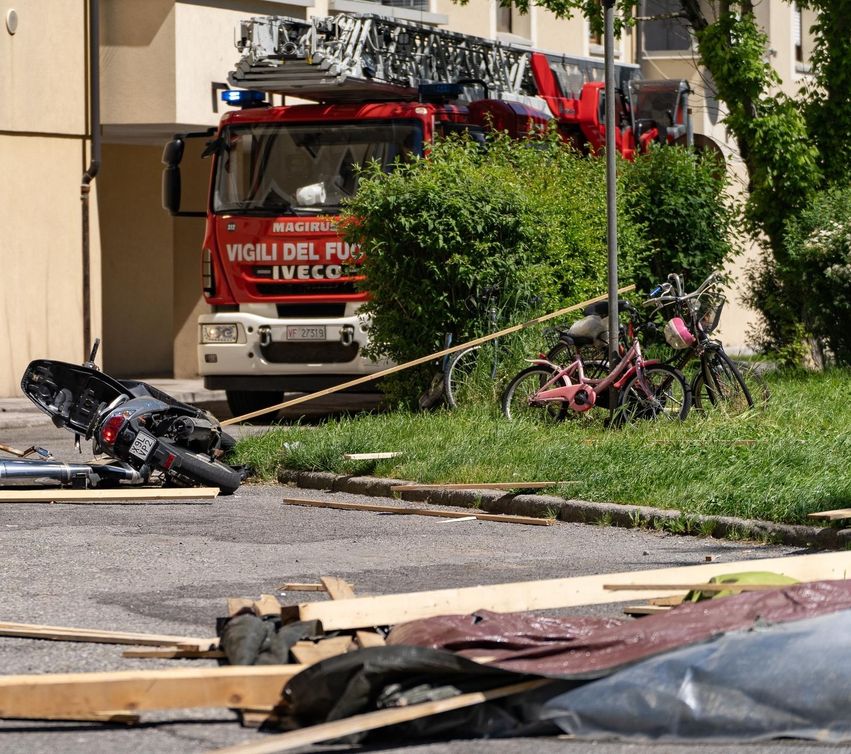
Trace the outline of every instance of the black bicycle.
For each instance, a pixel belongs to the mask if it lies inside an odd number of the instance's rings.
[[[692,379],[691,388],[694,407],[701,411],[707,404],[732,415],[739,414],[767,401],[770,397],[767,386],[761,376],[750,370],[743,372],[737,363],[725,351],[722,343],[711,336],[718,326],[722,310],[726,300],[721,287],[722,275],[715,271],[692,293],[684,293],[682,277],[676,274],[669,275],[668,281],[652,291],[644,306],[652,307],[648,320],[660,319],[664,321],[663,332],[666,343],[675,352],[667,361],[682,371],[691,360],[699,359],[699,368]]]

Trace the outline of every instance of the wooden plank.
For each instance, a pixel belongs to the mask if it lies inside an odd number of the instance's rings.
[[[364,648],[379,646],[385,646],[385,640],[383,636],[377,632],[373,631],[358,630],[355,634],[355,640],[359,647]]]
[[[216,750],[213,754],[275,754],[313,744],[430,716],[479,704],[491,700],[529,691],[551,682],[549,679],[538,679],[509,685],[490,690],[462,694],[455,697],[406,706],[383,709],[267,737],[266,739]]]
[[[400,515],[413,515],[443,518],[457,518],[473,516],[478,520],[506,523],[542,526],[549,526],[555,524],[555,519],[503,514],[489,514],[466,508],[461,511],[452,511],[371,504],[335,502],[330,501],[312,500],[304,498],[283,498],[284,504],[289,505],[324,508],[330,509],[382,513],[390,513]]]
[[[808,513],[808,517],[817,519],[838,520],[851,518],[851,508],[844,508],[818,512]]]
[[[322,390],[285,401],[263,409],[222,421],[220,425],[225,426],[274,412],[363,384],[412,367],[438,360],[442,357],[532,326],[583,308],[588,305],[609,299],[607,293],[530,320],[481,337],[467,342],[458,344],[429,355],[360,377],[350,381]],[[635,285],[629,285],[618,290],[618,295],[635,289]]]
[[[262,594],[259,600],[253,601],[253,613],[259,617],[280,615],[282,606],[278,599],[273,595],[267,594]]]
[[[651,605],[647,604],[645,605],[629,605],[623,608],[623,613],[627,615],[640,616],[653,614],[670,611],[672,606]]]
[[[332,600],[337,599],[349,599],[356,597],[352,584],[342,579],[335,577],[321,577],[320,581]]]
[[[128,487],[117,489],[88,489],[14,490],[10,489],[0,490],[0,503],[111,504],[141,504],[154,501],[174,501],[174,504],[209,504],[205,499],[217,497],[220,489],[208,487],[186,488],[134,488]],[[201,502],[193,502],[196,498]]]
[[[352,644],[351,636],[339,636],[325,639],[316,643],[308,641],[300,641],[293,645],[291,652],[296,661],[305,666],[314,664],[330,657],[336,656],[347,652]]]
[[[470,521],[479,520],[473,515],[459,516],[461,517],[444,519],[436,522],[440,524],[450,523],[454,523],[466,521]]]
[[[208,707],[258,707],[278,704],[284,684],[304,667],[300,665],[271,665],[267,666],[225,666],[213,668],[189,668],[81,673],[0,676],[0,718],[44,719],[59,715],[70,718],[82,715],[102,714],[103,710],[126,710],[134,713],[145,710]]]
[[[665,589],[664,585],[671,583],[698,583],[712,578],[746,570],[775,572],[803,581],[846,578],[851,572],[851,550],[805,555],[739,561],[732,563],[711,563],[688,566],[482,586],[299,604],[294,611],[301,620],[319,619],[327,631],[397,624],[407,621],[447,614],[468,614],[481,609],[502,612],[538,610],[622,602],[634,602],[650,596],[673,596],[678,590]],[[653,582],[663,585],[657,588],[657,593],[649,595],[643,589],[612,592],[602,588],[609,584],[630,584],[639,582]]]
[[[252,599],[243,597],[229,597],[227,600],[227,613],[230,618],[242,612],[254,612],[254,602]]]
[[[673,584],[607,584],[602,587],[607,590],[614,591],[634,590],[667,591],[683,591],[687,592],[694,591],[716,592],[731,591],[762,591],[782,588],[790,586],[790,584],[761,584],[719,583]]]
[[[71,722],[94,722],[114,724],[121,724],[130,726],[138,724],[141,718],[140,715],[127,711],[107,711],[88,714],[68,715],[51,715],[38,718],[40,720]],[[5,718],[8,719],[32,719],[30,718]]]
[[[357,453],[347,453],[343,454],[344,459],[349,460],[376,460],[394,458],[402,455],[402,451],[396,451],[392,452]]]
[[[222,659],[227,656],[222,650],[204,650],[188,649],[175,646],[176,647],[156,647],[132,649],[123,651],[122,656],[128,658],[157,659]]]
[[[303,591],[307,592],[318,591],[325,591],[325,587],[320,583],[309,583],[290,582],[282,584],[278,588],[278,590],[283,592],[292,591]]]
[[[418,491],[445,490],[470,490],[483,489],[500,490],[523,489],[540,489],[563,484],[574,484],[579,482],[565,480],[564,481],[534,482],[506,482],[484,483],[449,483],[393,485],[389,488],[393,492]]]
[[[185,649],[192,648],[206,650],[216,648],[219,642],[218,638],[190,637],[155,634],[114,631],[33,624],[0,622],[0,636],[60,641],[153,646],[179,647]]]

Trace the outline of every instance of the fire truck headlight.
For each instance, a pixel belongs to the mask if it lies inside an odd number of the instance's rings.
[[[238,326],[235,324],[201,324],[201,344],[234,343],[238,343]]]

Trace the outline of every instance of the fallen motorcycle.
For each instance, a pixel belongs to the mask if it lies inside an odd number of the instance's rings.
[[[21,382],[22,391],[59,426],[76,434],[78,448],[81,437],[92,441],[94,452],[107,454],[132,471],[124,478],[131,483],[146,483],[154,472],[161,474],[165,483],[178,486],[216,486],[225,494],[231,494],[238,488],[242,478],[240,472],[219,460],[234,446],[234,440],[223,431],[218,421],[207,411],[178,401],[149,384],[140,381],[115,379],[101,372],[94,363],[100,341],[96,341],[88,361],[81,365],[49,360],[35,360],[28,365]]]

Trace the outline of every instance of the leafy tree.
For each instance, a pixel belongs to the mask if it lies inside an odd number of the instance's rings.
[[[625,174],[623,204],[628,215],[643,228],[643,234],[649,250],[646,261],[636,269],[634,280],[639,290],[648,291],[673,271],[683,274],[687,283],[699,284],[711,271],[722,268],[733,252],[733,223],[738,211],[727,194],[729,179],[717,156],[711,152],[700,153],[682,148],[654,145],[647,154],[637,156],[633,163],[621,163]]]
[[[718,98],[727,108],[726,126],[734,136],[748,172],[747,226],[753,237],[765,244],[766,252],[759,266],[751,272],[750,302],[762,311],[766,323],[760,338],[784,349],[794,345],[804,334],[818,338],[806,314],[806,298],[814,292],[801,286],[800,257],[786,240],[787,228],[815,200],[818,192],[835,185],[844,186],[851,180],[851,17],[850,0],[801,0],[796,4],[819,12],[814,28],[815,49],[811,59],[813,82],[796,100],[778,91],[779,77],[768,61],[767,37],[758,27],[752,0],[679,0],[675,16],[685,19],[697,41],[698,62],[713,76]],[[585,15],[596,30],[602,29],[602,11],[596,0],[534,0],[558,16]],[[634,0],[614,0],[619,27],[633,22]],[[530,0],[514,0],[514,4],[525,12]]]

